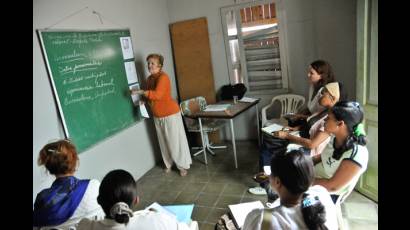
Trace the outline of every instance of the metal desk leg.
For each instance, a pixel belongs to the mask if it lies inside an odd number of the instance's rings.
[[[206,153],[204,140],[204,136],[202,126],[201,118],[198,118],[199,122],[199,123],[201,138],[202,145],[203,151],[204,156],[205,164],[207,164],[207,158]]]
[[[231,133],[232,142],[234,154],[235,164],[235,168],[238,168],[237,160],[236,151],[235,137],[233,123],[233,119],[230,119]]]
[[[259,120],[258,105],[256,104],[255,106],[256,110],[257,126],[257,130],[258,144],[260,148],[261,145],[260,133]]]

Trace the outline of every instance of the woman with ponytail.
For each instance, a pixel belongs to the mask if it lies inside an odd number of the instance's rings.
[[[177,219],[161,213],[151,210],[142,210],[134,212],[132,209],[133,205],[136,205],[139,201],[137,194],[136,182],[135,181],[130,173],[124,170],[114,170],[108,173],[101,182],[99,193],[97,200],[102,207],[106,215],[105,220],[96,221],[85,219],[81,220],[76,230],[115,230],[119,229],[124,230],[130,229],[149,230],[163,230],[167,229],[176,230],[198,230],[198,225],[196,221],[192,221],[189,226],[184,223],[178,222]]]
[[[325,131],[332,135],[333,139],[329,143],[321,154],[313,157],[315,165],[316,178],[314,184],[321,185],[327,189],[332,195],[333,202],[336,202],[338,196],[353,188],[354,187],[362,173],[366,170],[368,161],[368,151],[366,147],[366,136],[362,122],[364,115],[362,107],[357,102],[351,101],[342,101],[337,103],[333,108],[329,110],[328,116],[325,123]]]
[[[287,153],[274,155],[271,162],[271,168],[270,183],[272,188],[279,196],[280,205],[272,209],[256,209],[252,211],[247,215],[242,230],[288,229],[307,229],[311,230],[334,229],[338,229],[335,207],[326,189],[319,185],[311,186],[315,178],[313,163],[310,157],[305,155],[299,150],[293,150]]]

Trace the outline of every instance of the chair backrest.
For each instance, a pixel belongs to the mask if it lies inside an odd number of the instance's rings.
[[[342,194],[340,194],[336,201],[336,204],[339,205],[345,201],[346,199],[351,193],[354,189],[360,177],[359,175],[358,177],[353,179],[349,184],[346,189]]]
[[[281,104],[281,116],[288,113],[296,113],[299,108],[304,104],[305,100],[306,99],[302,96],[294,94],[282,94],[284,95],[279,95],[274,97],[271,102],[271,105],[273,105],[275,101],[279,101]]]
[[[196,112],[200,111],[205,110],[206,106],[207,106],[206,99],[202,96],[197,96],[199,97],[192,98],[181,102],[180,105],[180,109],[182,114],[186,116],[187,114],[188,116]]]
[[[267,121],[267,115],[266,113],[267,109],[271,107],[276,102],[274,101],[279,101],[281,105],[281,113],[279,117],[283,116],[284,114],[291,113],[296,113],[301,106],[305,103],[305,99],[303,96],[294,94],[281,94],[283,95],[278,95],[272,98],[271,103],[263,108],[262,108],[261,112],[262,118],[262,127]]]

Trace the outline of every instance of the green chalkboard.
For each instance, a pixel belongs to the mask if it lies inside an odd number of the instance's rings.
[[[81,152],[100,141],[128,127],[142,119],[138,107],[134,106],[132,99],[127,93],[129,85],[127,78],[125,63],[134,64],[134,56],[124,55],[124,46],[121,42],[125,37],[131,43],[130,32],[127,28],[119,30],[89,31],[76,31],[38,30],[38,34],[53,90],[66,137],[70,138]]]

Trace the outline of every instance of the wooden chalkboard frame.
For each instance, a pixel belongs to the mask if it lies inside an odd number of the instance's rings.
[[[60,99],[59,92],[57,88],[53,74],[51,65],[47,55],[48,50],[46,48],[43,37],[43,33],[55,32],[58,33],[94,33],[111,32],[126,31],[127,35],[131,38],[131,32],[129,28],[117,28],[113,29],[89,30],[67,29],[55,29],[51,30],[41,29],[37,29],[37,34],[40,44],[41,49],[46,67],[49,79],[52,89],[56,106],[58,110],[59,120],[60,118],[64,131],[65,137],[72,140],[77,138],[70,133],[70,127],[67,125],[66,118]],[[80,153],[94,146],[101,141],[119,133],[119,132],[132,126],[143,119],[144,119],[140,114],[138,106],[132,108],[133,112],[133,120],[126,121],[129,123],[124,126],[119,127],[115,130],[102,137],[98,137],[90,143],[85,144],[85,145],[74,142],[76,144],[78,152]],[[131,61],[135,62],[135,55],[134,57],[125,59],[121,59],[124,63]],[[128,97],[131,105],[132,103],[131,97]],[[127,75],[121,76],[126,79]]]

